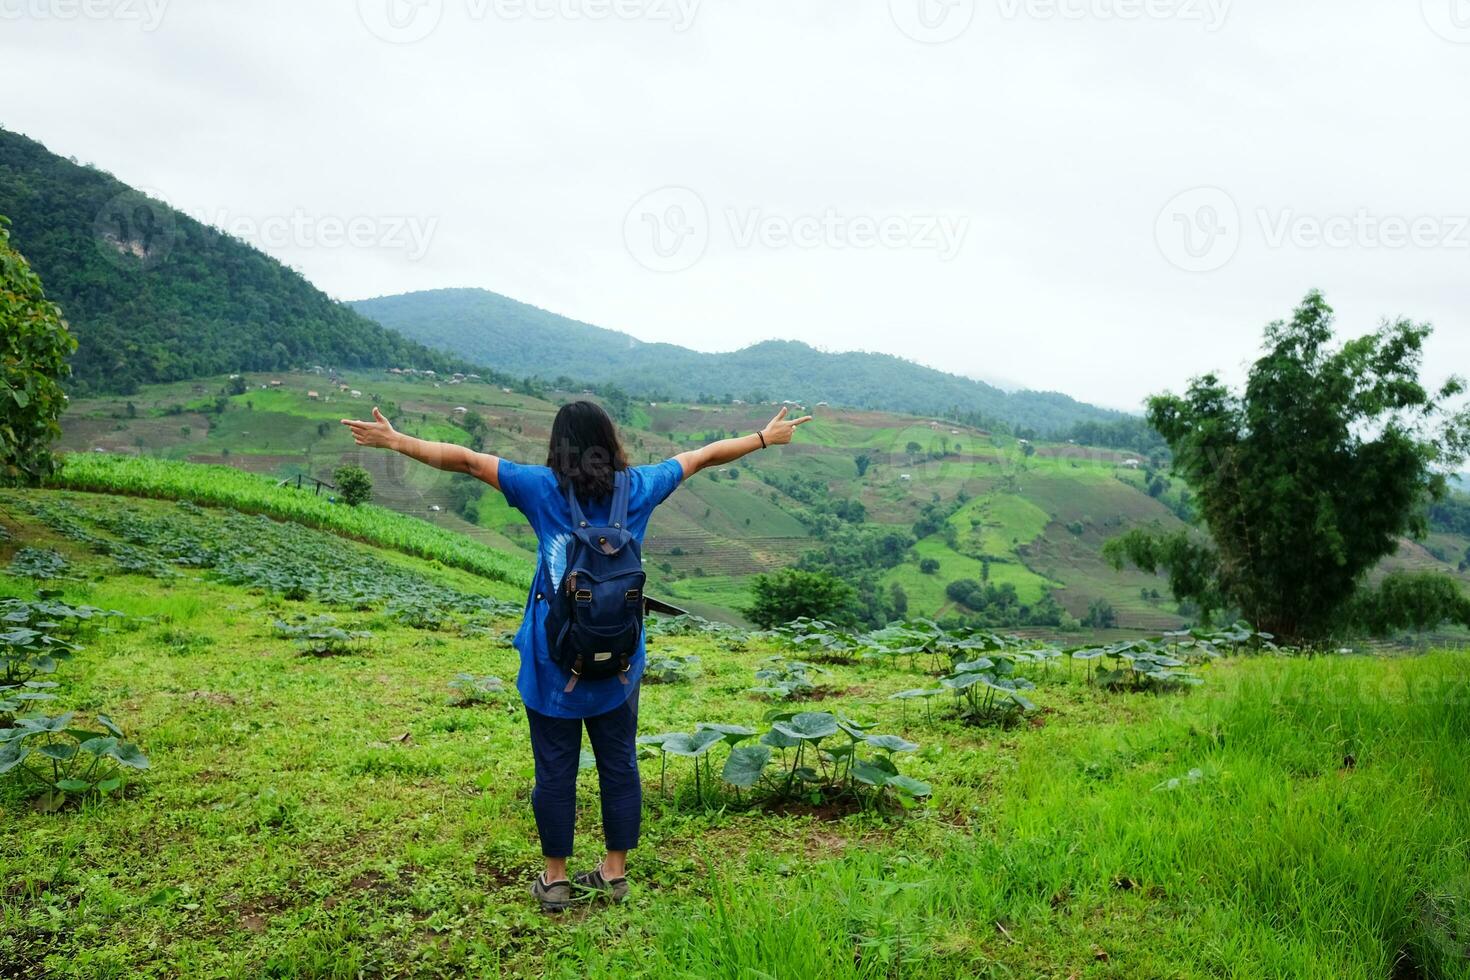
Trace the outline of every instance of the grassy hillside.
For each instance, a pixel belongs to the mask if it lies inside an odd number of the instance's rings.
[[[897,583],[908,596],[910,615],[937,616],[960,611],[945,592],[959,578],[1015,587],[1026,604],[1050,595],[1079,620],[1099,598],[1113,605],[1120,627],[1158,630],[1184,623],[1161,578],[1114,570],[1100,559],[1103,541],[1142,522],[1178,527],[1184,487],[1173,482],[1155,499],[1142,471],[1125,465],[1129,452],[1039,442],[1029,447],[1012,437],[918,417],[816,407],[817,417],[790,447],[754,455],[744,464],[690,480],[655,516],[644,551],[657,593],[704,615],[738,622],[753,575],[787,566],[821,543],[798,517],[810,507],[787,492],[789,479],[815,480],[830,499],[859,501],[871,526],[910,533],[929,505],[947,512],[938,527],[922,536],[906,561],[880,574],[885,588]],[[247,375],[248,391],[227,398],[216,411],[224,377],[150,387],[134,395],[76,399],[64,421],[63,448],[83,454],[96,449],[232,467],[282,480],[302,475],[328,480],[341,462],[359,462],[373,472],[377,502],[486,549],[530,562],[535,544],[526,524],[499,496],[466,477],[444,474],[382,452],[359,452],[336,422],[343,416],[365,417],[379,403],[403,430],[422,437],[469,443],[466,415],[475,412],[488,424],[487,447],[512,459],[540,462],[558,400],[574,394],[552,392],[546,401],[489,384],[357,372],[339,376],[283,372]],[[771,405],[641,404],[624,430],[635,462],[651,462],[730,433],[755,431],[775,411]],[[1438,568],[1454,574],[1470,538],[1440,534],[1423,544],[1407,543],[1393,566]],[[870,462],[860,478],[855,460],[860,454]],[[939,562],[937,571],[922,571],[925,558]]]
[[[60,589],[65,600],[118,611],[57,674],[59,702],[86,726],[105,710],[147,751],[152,766],[107,800],[46,815],[27,804],[17,782],[0,780],[0,819],[9,832],[0,854],[0,972],[22,976],[260,976],[300,978],[497,976],[822,977],[1290,977],[1307,978],[1464,977],[1470,793],[1462,759],[1470,728],[1470,660],[1449,652],[1418,658],[1236,656],[1214,662],[1199,689],[1164,695],[1106,692],[1074,667],[1037,674],[1039,712],[1012,729],[977,728],[954,715],[947,698],[922,711],[888,696],[935,680],[903,658],[828,667],[820,706],[909,740],[896,765],[933,791],[911,811],[838,802],[769,804],[718,781],[727,748],[718,746],[700,800],[689,759],[643,762],[645,821],[629,905],[542,916],[525,893],[540,861],[528,798],[533,768],[517,698],[486,681],[479,700],[450,687],[457,674],[512,679],[517,656],[499,640],[514,624],[514,595],[502,584],[316,531],[178,503],[42,491],[0,494],[0,597],[32,597],[38,584]],[[701,657],[699,677],[641,691],[642,730],[688,732],[705,722],[761,727],[771,704],[747,691],[763,657],[791,652],[754,636],[654,635],[653,652]],[[577,868],[597,856],[597,780],[587,772],[580,783]],[[324,651],[278,628],[324,618],[359,636]],[[63,577],[38,582],[14,570],[22,549],[54,551]],[[464,604],[481,588],[511,601]],[[362,579],[381,586],[370,596],[350,591]]]
[[[12,242],[42,278],[49,298],[60,304],[80,345],[73,363],[77,391],[131,391],[138,385],[246,369],[264,370],[317,363],[346,366],[409,366],[442,370],[459,365],[459,359],[417,344],[333,301],[292,270],[251,247],[121,183],[106,172],[61,158],[26,136],[0,129],[0,214],[12,220]]]
[[[674,345],[645,343],[627,334],[575,321],[482,289],[446,289],[361,300],[350,304],[360,312],[409,337],[510,374],[551,380],[565,376],[587,381],[616,383],[629,390],[689,401],[705,396],[760,401],[787,398],[862,408],[919,413],[972,413],[1016,427],[1046,432],[1064,431],[1077,423],[1122,418],[1123,414],[1086,405],[1061,394],[1025,391],[1014,393],[888,355],[862,352],[827,353],[795,341],[768,341],[731,353],[702,353]]]

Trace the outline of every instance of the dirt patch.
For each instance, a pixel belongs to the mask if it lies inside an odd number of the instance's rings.
[[[520,887],[535,877],[536,869],[530,865],[510,866],[497,866],[482,858],[476,861],[475,867],[477,879],[497,888],[505,888]]]
[[[189,692],[187,696],[190,700],[203,701],[222,706],[232,706],[237,703],[236,699],[228,694],[199,690]]]
[[[333,908],[349,898],[352,893],[361,893],[365,892],[377,895],[387,894],[391,887],[391,883],[378,871],[368,871],[352,878],[346,885],[344,891],[327,896],[322,903],[324,908],[329,909]]]
[[[867,690],[859,687],[845,688],[820,687],[807,693],[801,700],[808,702],[819,702],[843,698],[856,697],[863,697]]]
[[[262,915],[253,913],[242,916],[240,920],[240,925],[242,929],[255,934],[260,934],[265,932],[268,927],[268,920]]]
[[[818,859],[842,856],[852,843],[846,838],[833,834],[817,831],[807,836],[803,841],[805,853],[809,858]]]
[[[863,805],[854,797],[847,795],[825,798],[814,804],[808,799],[780,801],[768,807],[768,813],[793,816],[809,816],[816,820],[827,822],[834,822],[861,811]]]

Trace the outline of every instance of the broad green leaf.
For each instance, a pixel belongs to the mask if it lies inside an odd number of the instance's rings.
[[[966,689],[980,683],[989,683],[989,675],[977,673],[969,673],[943,677],[939,682],[946,688],[957,691]]]
[[[661,744],[665,751],[676,756],[697,758],[707,753],[712,746],[722,741],[723,737],[718,731],[704,730],[691,735],[684,733],[674,733]]]
[[[0,775],[20,765],[30,753],[30,747],[22,744],[17,740],[13,740],[7,743],[0,744]]]
[[[1025,712],[1031,712],[1036,710],[1036,705],[1017,691],[1012,690],[1007,692],[1007,696]]]
[[[76,755],[77,751],[76,744],[68,742],[52,743],[40,746],[35,750],[38,754],[57,761],[68,761]]]
[[[696,731],[714,731],[720,733],[727,744],[734,746],[747,739],[755,736],[756,732],[752,729],[744,726],[712,723],[699,723],[696,727]]]
[[[81,742],[80,749],[90,754],[97,756],[111,755],[116,752],[119,742],[117,738],[110,736],[97,736]]]
[[[873,735],[866,738],[866,744],[887,752],[909,752],[917,750],[919,746],[900,737],[893,735]]]
[[[868,761],[858,760],[853,764],[852,774],[855,779],[868,785],[879,787],[887,785],[894,776],[887,770]]]
[[[927,783],[905,775],[896,775],[889,780],[888,785],[903,794],[912,797],[928,797],[932,792],[932,787]]]
[[[911,689],[899,692],[890,696],[890,699],[916,699],[933,697],[943,692],[941,688],[928,688],[926,689]]]
[[[97,790],[102,793],[110,793],[118,789],[122,784],[122,779],[118,776],[100,781],[97,785]]]
[[[119,763],[130,768],[145,770],[149,768],[150,764],[145,754],[135,745],[131,743],[120,743],[112,755]]]
[[[800,744],[801,740],[787,735],[773,728],[762,736],[759,740],[760,744],[780,749],[787,749],[794,748]]]
[[[771,759],[772,751],[770,747],[765,745],[742,746],[733,747],[722,771],[722,778],[727,782],[738,787],[748,789],[755,785]]]
[[[958,664],[954,667],[952,673],[955,674],[978,673],[992,669],[996,665],[993,660],[986,658],[979,659]]]
[[[109,732],[120,739],[124,737],[124,733],[118,727],[109,716],[100,714],[97,717],[98,722]]]
[[[56,788],[69,793],[81,793],[90,789],[92,784],[84,780],[76,779],[63,779],[55,783]]]
[[[58,733],[64,731],[74,715],[74,712],[69,712],[62,715],[53,717],[40,716],[17,719],[16,724],[21,727],[37,732],[52,733]]]
[[[801,712],[787,721],[773,723],[772,729],[793,738],[810,741],[816,741],[837,733],[838,725],[836,717],[827,712]]]

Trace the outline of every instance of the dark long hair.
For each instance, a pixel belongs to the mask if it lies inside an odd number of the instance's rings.
[[[547,465],[557,477],[558,485],[564,490],[570,484],[581,500],[595,500],[609,497],[613,491],[616,472],[628,469],[628,463],[613,420],[601,406],[591,401],[581,400],[562,405],[552,425]]]

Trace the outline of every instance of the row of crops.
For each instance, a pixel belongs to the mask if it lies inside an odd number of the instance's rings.
[[[93,453],[67,455],[60,470],[49,482],[56,487],[84,491],[190,501],[199,504],[218,506],[329,530],[353,538],[470,571],[490,579],[527,588],[533,573],[530,563],[424,521],[370,505],[351,507],[324,498],[282,487],[265,478],[229,467],[193,464],[147,457]]]
[[[1074,676],[1105,690],[1135,692],[1166,692],[1203,684],[1199,669],[1214,660],[1244,652],[1280,652],[1272,637],[1242,622],[1221,629],[1198,628],[1109,644],[1063,648],[981,629],[947,630],[930,620],[908,620],[866,633],[847,632],[829,622],[803,618],[762,634],[767,639],[805,656],[805,660],[771,656],[757,670],[754,692],[780,700],[800,700],[820,691],[821,664],[904,663],[912,670],[928,670],[937,676],[934,686],[896,691],[889,698],[907,703],[937,698],[950,697],[960,717],[972,722],[1006,724],[1037,708],[1031,694],[1041,681],[1060,675]]]
[[[41,811],[57,811],[70,801],[116,793],[124,788],[126,771],[147,769],[150,761],[138,746],[128,741],[120,727],[106,714],[96,714],[97,729],[83,728],[75,722],[75,712],[46,713],[60,698],[61,683],[55,679],[64,663],[82,649],[79,640],[124,617],[121,613],[65,603],[58,592],[42,590],[35,599],[0,598],[0,777],[23,782]]]
[[[451,619],[486,621],[519,614],[519,605],[449,587],[414,570],[382,561],[368,551],[321,531],[232,510],[206,510],[188,502],[179,502],[163,511],[76,499],[13,497],[10,505],[27,512],[62,536],[109,560],[117,571],[161,578],[177,577],[186,569],[196,569],[221,582],[269,592],[291,600],[311,600],[355,610],[379,609],[407,625],[438,629]],[[32,548],[19,550],[7,571],[18,576],[48,580],[65,579],[71,574],[64,558],[53,551]]]
[[[847,632],[828,622],[804,618],[757,635],[692,618],[650,622],[650,632],[675,637],[697,632],[712,634],[727,652],[743,651],[752,637],[786,650],[758,660],[748,695],[775,703],[765,714],[766,730],[715,722],[699,723],[694,731],[644,735],[639,740],[644,758],[657,758],[664,792],[672,766],[686,759],[692,764],[694,800],[700,804],[738,802],[743,791],[760,794],[762,802],[848,803],[865,810],[893,803],[906,809],[930,793],[929,785],[901,772],[897,761],[921,747],[906,736],[873,733],[873,726],[838,712],[801,710],[799,703],[844,693],[829,686],[833,665],[891,667],[934,675],[933,686],[897,690],[877,697],[903,705],[902,726],[908,730],[910,704],[922,703],[926,719],[934,721],[934,700],[948,701],[951,716],[967,724],[1008,726],[1038,708],[1035,692],[1052,682],[1082,684],[1117,693],[1178,691],[1201,684],[1200,668],[1219,658],[1245,653],[1279,652],[1272,637],[1242,623],[1221,629],[1196,629],[1107,645],[1063,648],[978,629],[947,630],[926,619],[907,620],[867,633]],[[703,675],[701,658],[656,646],[650,650],[645,682],[664,684],[695,684]],[[723,761],[709,757],[723,748]]]

